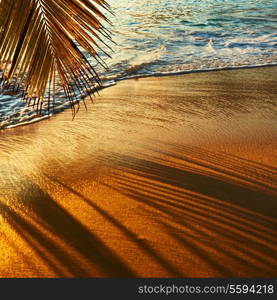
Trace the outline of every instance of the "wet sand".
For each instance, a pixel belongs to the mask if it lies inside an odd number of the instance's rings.
[[[23,127],[0,131],[0,277],[242,277],[276,277],[277,223],[276,180],[277,168],[276,150],[277,138],[277,67],[264,68],[224,71],[122,81],[115,86],[102,91],[93,104],[87,101],[88,111],[82,106],[73,122],[70,110],[57,115],[49,120]]]

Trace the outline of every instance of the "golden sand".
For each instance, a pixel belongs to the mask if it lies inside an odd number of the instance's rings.
[[[276,277],[277,251],[276,155],[277,133],[276,119],[277,87],[277,68],[259,68],[248,70],[236,70],[122,81],[115,86],[102,91],[94,104],[88,104],[88,112],[82,107],[73,122],[70,110],[34,125],[0,131],[0,229],[0,277],[227,277]]]

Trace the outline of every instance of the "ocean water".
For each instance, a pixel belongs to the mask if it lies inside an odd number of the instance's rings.
[[[113,33],[114,44],[110,42],[113,52],[107,49],[113,58],[105,58],[109,70],[98,69],[105,87],[115,84],[119,80],[140,76],[191,72],[232,68],[268,65],[277,65],[277,0],[140,0],[109,0],[115,15],[109,16],[114,25],[106,27]],[[5,128],[36,121],[47,117],[47,109],[43,110],[42,116],[37,115],[36,111],[24,103],[17,94],[13,94],[9,91],[2,91],[0,95],[0,128]],[[56,100],[55,113],[70,107],[61,90]]]

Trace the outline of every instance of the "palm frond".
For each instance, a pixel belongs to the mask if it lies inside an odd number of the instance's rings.
[[[108,4],[103,0],[0,0],[0,69],[2,73],[2,79],[6,84],[21,87],[24,94],[24,99],[30,102],[34,102],[38,106],[46,103],[49,107],[54,98],[57,82],[62,86],[67,97],[73,102],[76,88],[86,91],[93,89],[99,82],[99,78],[95,70],[84,53],[88,53],[94,60],[103,65],[98,52],[102,50],[99,45],[105,43],[103,39],[110,37],[100,21],[109,21],[103,13],[101,7],[109,10]]]

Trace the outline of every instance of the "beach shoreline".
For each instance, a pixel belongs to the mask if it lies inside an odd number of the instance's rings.
[[[127,80],[136,80],[155,77],[164,77],[185,75],[192,74],[214,72],[222,71],[243,70],[263,68],[272,68],[270,67],[277,68],[277,63],[273,63],[269,64],[252,65],[232,66],[228,66],[220,68],[201,69],[191,70],[185,70],[174,72],[159,72],[151,74],[145,74],[133,75],[111,79],[106,83],[104,78],[103,81],[102,86],[99,86],[97,90],[97,94],[103,90],[115,86],[119,82]],[[54,115],[62,112],[70,108],[70,103],[65,102],[65,103],[60,105],[52,112],[47,115],[37,115],[33,116],[30,120],[24,121],[19,121],[17,123],[2,127],[0,127],[0,130],[15,128],[21,126],[25,126],[42,121],[42,120],[49,119]],[[75,105],[76,107],[78,103],[82,103],[85,98],[84,96],[81,100],[76,101]]]
[[[101,90],[93,105],[88,102],[88,112],[82,105],[74,120],[69,110],[37,123],[0,131],[0,186],[1,224],[0,277],[276,277],[276,242],[277,210],[276,196],[277,140],[276,128],[277,82],[277,67],[231,70],[187,74],[183,75],[140,78],[120,81],[114,86]]]

